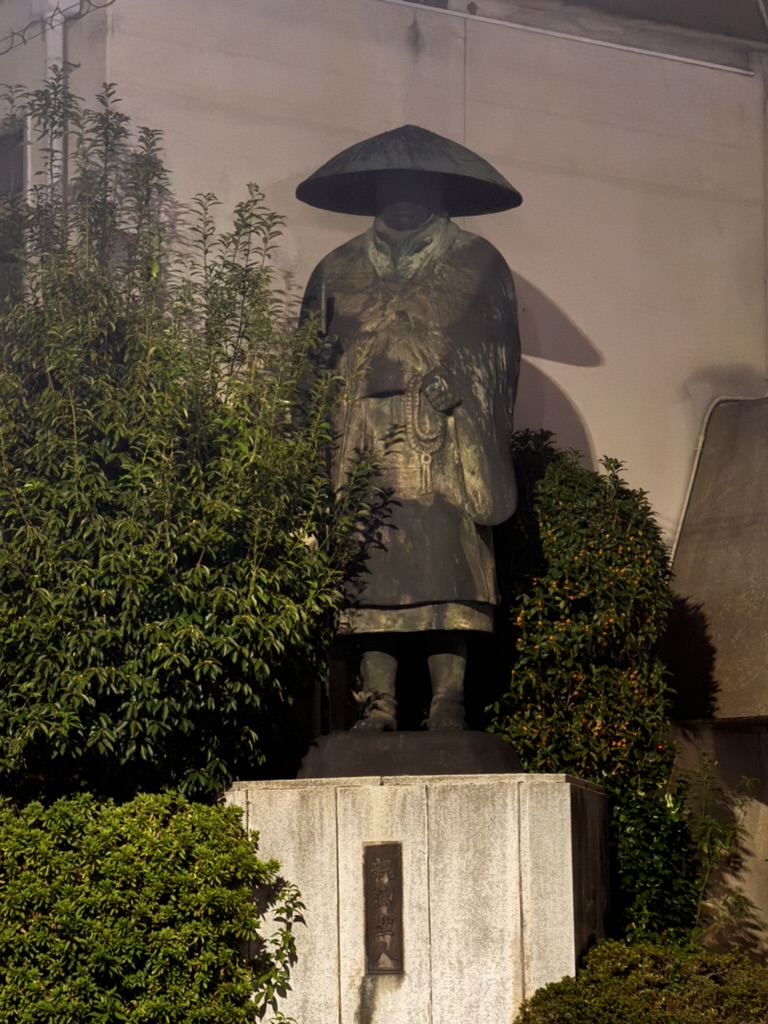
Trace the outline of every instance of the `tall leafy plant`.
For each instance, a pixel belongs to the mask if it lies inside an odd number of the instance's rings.
[[[335,382],[307,373],[313,327],[292,330],[273,291],[269,259],[282,225],[255,186],[236,208],[230,230],[216,230],[214,196],[200,196],[185,210],[174,201],[156,130],[132,128],[108,86],[92,110],[73,97],[61,72],[37,91],[6,94],[8,120],[29,123],[42,148],[45,168],[30,193],[0,207],[0,231],[18,240],[14,253],[23,283],[0,310],[0,787],[18,796],[53,795],[79,787],[124,797],[142,789],[177,787],[188,793],[215,792],[241,771],[253,774],[269,750],[290,742],[289,735],[273,736],[283,708],[316,678],[332,626],[360,484],[353,480],[346,496],[329,493],[324,457]],[[62,144],[68,156],[68,180],[63,181]]]
[[[493,726],[516,748],[527,770],[570,773],[604,786],[610,802],[611,836],[617,870],[614,905],[618,926],[631,937],[672,933],[683,936],[693,924],[696,910],[695,858],[681,795],[672,784],[674,750],[666,737],[670,695],[658,651],[671,606],[670,575],[667,552],[645,494],[624,484],[617,461],[605,458],[601,474],[584,470],[573,452],[556,451],[546,434],[518,434],[515,455],[521,494],[520,510],[499,537],[499,562],[504,585],[504,609],[508,619],[501,627],[508,683],[505,695],[493,707]]]

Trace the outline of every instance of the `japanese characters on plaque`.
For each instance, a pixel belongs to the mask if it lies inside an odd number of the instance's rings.
[[[404,973],[403,924],[402,848],[400,843],[365,844],[363,862],[364,872],[365,938],[366,974],[383,974]]]

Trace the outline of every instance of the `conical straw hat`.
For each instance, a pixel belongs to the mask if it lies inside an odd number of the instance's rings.
[[[410,124],[362,141],[337,154],[297,187],[296,197],[309,205],[340,213],[375,216],[377,212],[377,187],[383,177],[397,178],[408,171],[430,176],[441,190],[443,206],[449,216],[470,216],[507,210],[521,205],[522,197],[491,164],[465,147],[425,129]]]

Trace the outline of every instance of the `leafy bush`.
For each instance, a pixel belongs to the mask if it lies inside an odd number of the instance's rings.
[[[675,751],[666,739],[669,698],[658,647],[671,605],[667,552],[644,493],[629,488],[620,477],[620,464],[606,458],[601,475],[583,469],[574,453],[556,451],[547,435],[524,433],[517,437],[515,456],[521,495],[520,510],[499,538],[499,561],[508,620],[499,631],[506,648],[509,687],[494,707],[494,727],[516,748],[527,770],[570,773],[604,786],[611,806],[611,837],[619,876],[613,897],[618,926],[630,936],[657,934],[671,930],[683,935],[693,923],[696,911],[695,859],[681,798],[670,786]]]
[[[216,792],[241,770],[253,776],[268,749],[291,746],[281,708],[314,683],[333,627],[356,494],[353,481],[348,502],[330,493],[325,464],[334,381],[310,379],[307,370],[313,330],[285,328],[285,311],[272,291],[269,257],[281,224],[254,186],[236,209],[231,231],[216,233],[213,196],[199,196],[186,212],[173,203],[156,132],[142,127],[135,138],[109,87],[92,111],[75,100],[59,72],[43,88],[6,96],[9,123],[29,121],[46,155],[46,168],[30,195],[12,198],[0,210],[0,233],[13,240],[24,284],[0,309],[0,785],[18,797],[53,796],[78,788],[125,798],[140,790],[177,787],[188,793]],[[70,154],[70,179],[62,189],[61,142]]]
[[[745,810],[755,791],[756,780],[742,777],[735,786],[726,787],[718,776],[717,763],[711,755],[703,752],[698,759],[696,769],[684,775],[686,813],[697,853],[698,875],[698,906],[694,932],[698,941],[709,948],[722,949],[735,948],[759,950],[765,946],[757,907],[743,892],[745,858],[748,854],[748,835],[743,824]]]
[[[173,795],[141,796],[127,805],[99,804],[87,795],[58,800],[46,809],[34,802],[18,814],[7,804],[0,807],[0,1019],[7,1024],[31,1024],[54,1020],[59,1024],[80,1024],[84,1021],[222,1024],[252,1024],[256,1010],[263,1013],[285,988],[294,953],[291,926],[301,909],[295,890],[276,876],[276,864],[259,861],[254,843],[244,835],[236,809],[193,805]],[[261,940],[254,892],[259,892],[282,922],[272,938]]]
[[[541,989],[523,1006],[515,1024],[713,1024],[768,1024],[768,966],[751,962],[746,955],[734,953],[723,954],[655,946],[645,941],[628,946],[615,942],[600,943],[588,956],[584,969],[576,979],[566,979]]]

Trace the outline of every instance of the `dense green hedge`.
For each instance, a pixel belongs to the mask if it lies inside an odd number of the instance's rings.
[[[498,631],[506,662],[506,692],[494,705],[494,728],[517,749],[526,770],[569,773],[602,785],[609,797],[612,861],[617,873],[613,892],[614,930],[632,937],[688,933],[695,920],[698,896],[695,853],[681,797],[672,782],[674,749],[667,739],[669,692],[659,648],[671,606],[670,575],[667,551],[646,496],[620,479],[620,464],[607,458],[600,473],[585,470],[575,453],[556,450],[547,434],[522,433],[516,436],[515,461],[520,492],[520,510],[499,534],[498,554],[505,618]]]
[[[195,805],[171,795],[142,797],[121,806],[101,804],[86,796],[63,799],[46,808],[34,802],[18,813],[9,805],[0,806],[0,1020],[5,1024],[163,1023],[170,1024],[253,1024],[256,1009],[264,1009],[284,988],[294,949],[290,926],[300,908],[295,890],[276,877],[276,864],[259,861],[254,844],[244,835],[236,809]],[[255,891],[284,921],[271,940],[259,939],[260,918],[254,902]]]
[[[717,954],[701,950],[689,951],[640,943],[628,946],[615,942],[605,942],[598,945],[587,958],[585,967],[576,979],[566,979],[539,990],[524,1006],[515,1024],[766,1024],[768,1020],[768,966],[751,962],[745,954]]]

